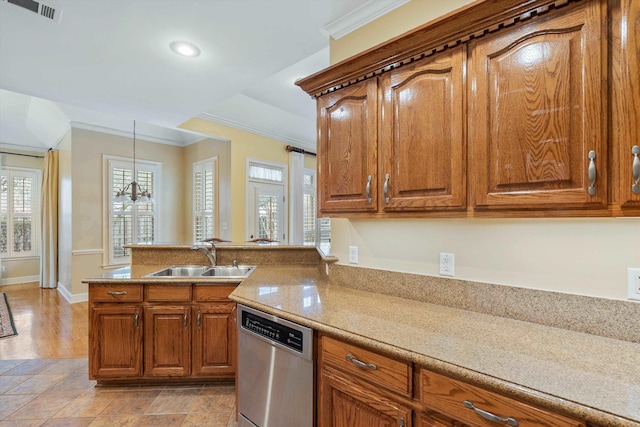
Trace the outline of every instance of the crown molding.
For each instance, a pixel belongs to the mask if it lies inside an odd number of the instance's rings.
[[[320,31],[324,36],[332,38],[336,40],[350,33],[401,6],[409,2],[411,0],[371,0],[348,14],[341,17],[331,22],[320,29]]]
[[[190,136],[186,142],[176,140],[171,138],[167,138],[146,134],[136,131],[136,138],[152,142],[183,147],[207,138],[203,136],[192,134]],[[88,130],[108,134],[125,137],[133,138],[133,132],[88,123],[75,121],[70,121],[70,127],[73,128]]]
[[[282,142],[286,144],[294,144],[303,148],[315,151],[316,149],[315,145],[305,141],[289,137],[246,124],[227,119],[205,112],[198,115],[197,117],[208,121],[226,126],[259,135]]]
[[[38,147],[32,146],[22,145],[7,143],[0,141],[0,149],[7,149],[19,151],[34,152],[41,152],[43,153],[48,151],[50,149],[47,147]]]

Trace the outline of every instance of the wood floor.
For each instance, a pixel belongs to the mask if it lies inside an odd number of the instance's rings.
[[[0,292],[6,293],[18,335],[0,340],[0,360],[27,359],[88,358],[88,302],[71,304],[64,299],[56,289],[41,289],[36,282],[18,285],[6,286],[0,286]]]

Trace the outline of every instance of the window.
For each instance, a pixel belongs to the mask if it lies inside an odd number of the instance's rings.
[[[217,237],[216,223],[215,219],[216,181],[217,157],[213,157],[193,164],[193,231],[194,241],[199,241],[213,237]]]
[[[110,206],[108,222],[109,226],[108,235],[105,240],[108,245],[108,258],[105,262],[109,265],[129,263],[130,249],[123,247],[128,244],[150,242],[156,240],[158,227],[155,210],[157,205],[150,203],[118,203],[113,200],[117,191],[127,186],[132,180],[132,162],[125,159],[105,156],[108,174],[108,187],[106,193],[107,206]],[[150,192],[157,204],[161,171],[161,164],[157,162],[143,161],[136,160],[136,180],[141,188]]]
[[[0,255],[7,258],[14,257],[39,256],[38,241],[39,198],[40,180],[40,170],[6,167],[0,174]]]
[[[315,170],[305,169],[303,176],[303,243],[308,244],[316,243],[316,189]]]
[[[267,162],[248,160],[247,165],[248,175],[247,208],[247,240],[259,238],[264,238],[286,243],[286,221],[287,213],[285,209],[286,179],[287,169],[285,165]]]

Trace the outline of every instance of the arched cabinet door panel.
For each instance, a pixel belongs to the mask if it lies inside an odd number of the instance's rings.
[[[607,206],[607,190],[606,85],[604,72],[606,35],[603,31],[606,11],[595,1],[584,1],[568,7],[563,11],[512,30],[481,38],[470,44],[469,79],[469,148],[469,182],[474,208],[602,208]]]
[[[377,193],[376,189],[377,175],[377,80],[373,78],[321,97],[317,100],[318,116],[318,175],[320,179],[318,189],[320,213],[361,212],[375,212],[377,208]]]

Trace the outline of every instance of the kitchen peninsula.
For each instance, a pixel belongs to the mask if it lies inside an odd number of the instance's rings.
[[[334,264],[335,258],[321,256],[315,248],[277,245],[219,245],[218,264],[230,264],[234,258],[241,264],[256,264],[257,269],[228,295],[228,299],[315,329],[318,340],[318,416],[322,418],[327,405],[343,396],[374,407],[377,415],[393,417],[401,413],[404,426],[459,425],[490,425],[463,401],[472,401],[481,409],[507,409],[499,415],[519,420],[519,425],[640,426],[640,346],[636,329],[608,325],[609,331],[584,332],[591,327],[577,318],[562,328],[539,324],[552,322],[557,307],[545,304],[546,299],[562,301],[562,295],[503,286],[465,282],[469,298],[465,309],[429,302],[429,296],[420,296],[419,287],[434,295],[457,289],[461,281],[409,274],[378,271]],[[188,250],[188,245],[133,246],[131,273],[111,273],[99,278],[86,279],[90,289],[107,284],[169,284],[177,279],[150,279],[141,277],[159,268],[182,263],[207,263],[206,256]],[[519,300],[522,306],[536,304],[541,317],[537,323],[516,320],[515,310],[505,309],[502,316],[483,313],[487,305],[499,306],[511,300]],[[343,350],[363,359],[375,356],[379,369],[372,375],[358,369],[351,374],[336,355]],[[586,308],[596,317],[611,301],[585,297]],[[616,309],[637,310],[637,304],[621,302]],[[567,305],[579,304],[569,298]],[[392,381],[384,380],[384,375],[391,375]]]

